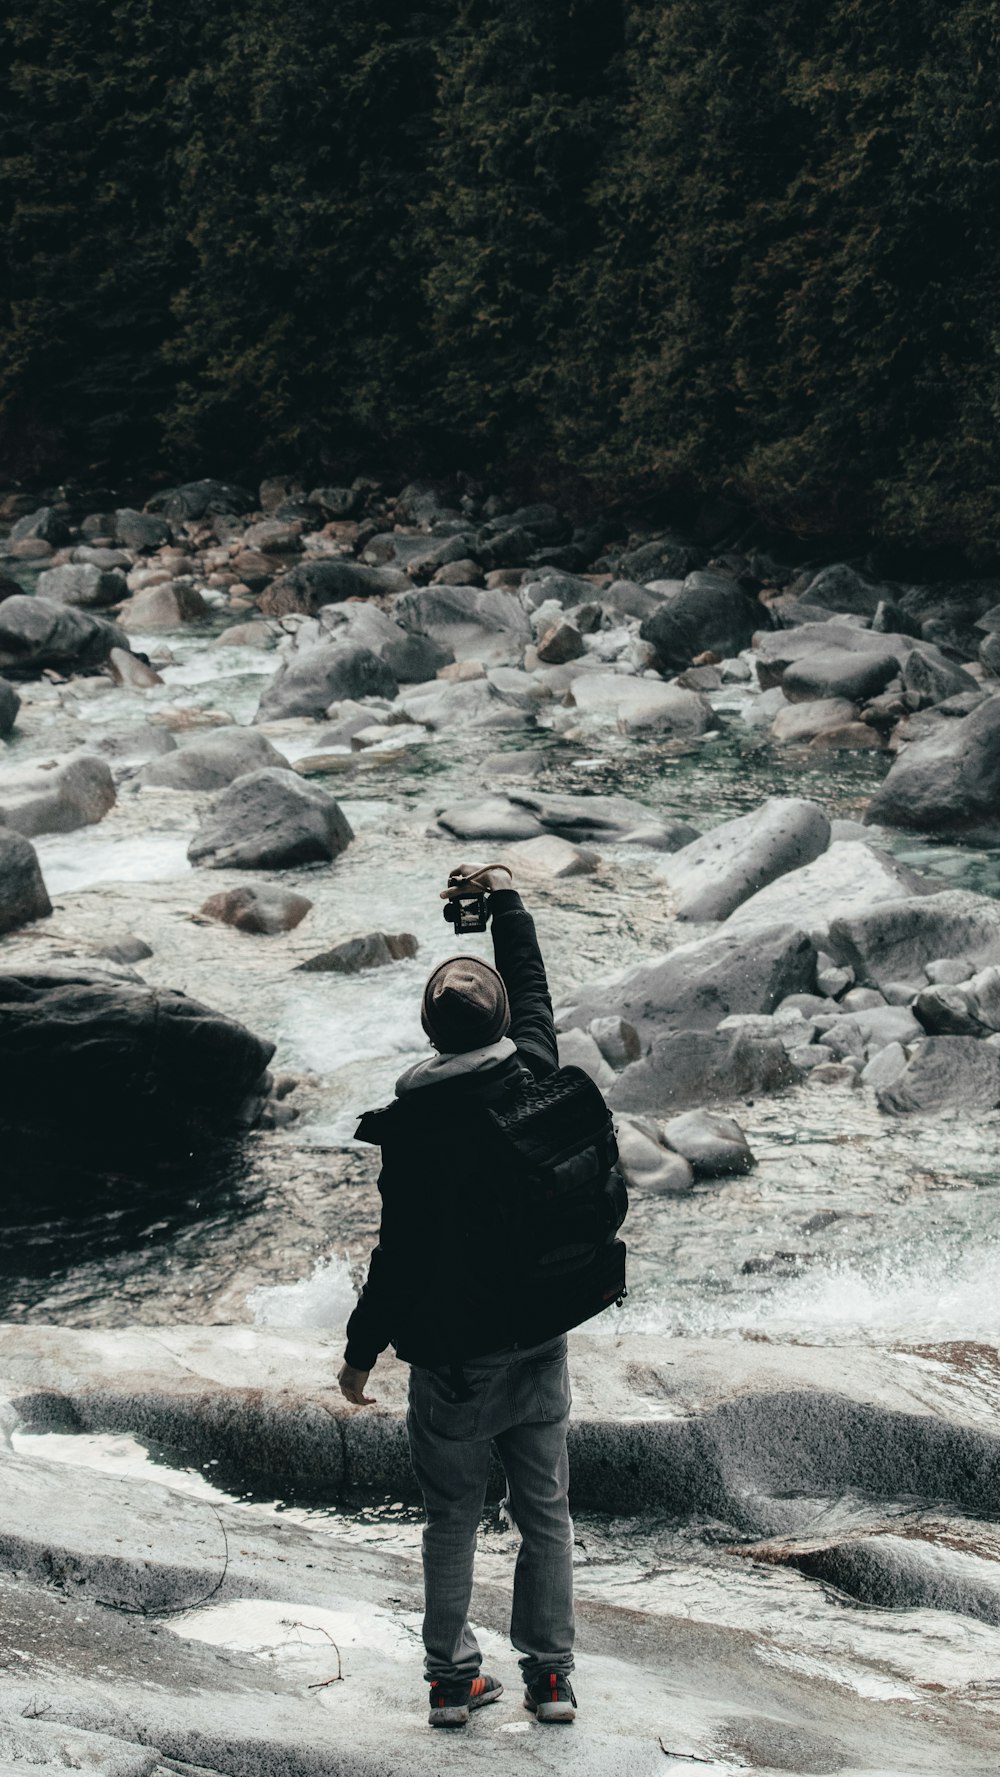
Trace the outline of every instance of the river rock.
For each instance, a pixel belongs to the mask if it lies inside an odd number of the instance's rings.
[[[35,850],[29,840],[13,829],[0,825],[0,933],[13,930],[36,919],[48,916],[52,910]]]
[[[539,819],[526,808],[517,806],[511,799],[500,797],[487,797],[459,802],[440,810],[437,817],[439,825],[459,839],[468,840],[491,839],[501,841],[517,841],[535,839],[545,831]]]
[[[45,542],[57,549],[70,541],[70,530],[63,516],[52,506],[44,506],[16,520],[10,531],[10,541],[39,540]]]
[[[0,739],[12,732],[21,704],[21,700],[15,688],[4,679],[0,678]]]
[[[979,1036],[983,1034],[982,1028],[970,1005],[968,993],[958,986],[933,985],[921,990],[913,1003],[914,1012],[925,1032],[933,1035],[948,1034]]]
[[[977,972],[966,984],[970,1007],[980,1025],[992,1032],[1000,1031],[1000,967],[991,966]]]
[[[129,551],[138,554],[154,550],[173,541],[170,526],[161,518],[129,508],[122,508],[115,511],[113,518],[113,534],[116,542]]]
[[[205,918],[229,924],[242,931],[260,935],[272,935],[289,931],[297,927],[314,905],[308,898],[279,884],[263,883],[249,883],[210,897],[201,907],[200,914]]]
[[[255,505],[254,496],[244,488],[209,478],[205,478],[162,490],[148,500],[144,509],[146,513],[159,514],[168,520],[181,522],[195,520],[217,514],[239,515],[252,511]]]
[[[573,841],[613,841],[617,843],[641,843],[662,851],[675,851],[699,838],[698,831],[683,821],[660,816],[637,801],[621,796],[588,796],[529,791],[511,791],[510,801],[534,814],[547,831]]]
[[[774,797],[752,813],[724,823],[673,854],[657,870],[657,876],[668,884],[676,900],[676,916],[682,920],[723,920],[739,906],[777,878],[812,862],[829,847],[830,821],[817,803],[805,799]]]
[[[337,642],[348,640],[353,644],[369,649],[385,663],[399,684],[427,682],[452,663],[452,653],[425,634],[405,628],[376,605],[369,602],[325,605],[318,616],[321,635]]]
[[[571,623],[565,621],[554,624],[546,629],[538,641],[536,651],[538,660],[545,664],[562,664],[578,658],[585,652],[583,638],[578,629]]]
[[[130,967],[153,956],[154,950],[147,942],[133,934],[123,933],[119,937],[111,939],[95,949],[94,954],[114,963]]]
[[[807,702],[837,698],[853,704],[861,703],[881,692],[898,671],[897,657],[891,653],[861,653],[844,650],[825,650],[804,657],[788,666],[782,677],[782,689],[789,702]]]
[[[907,1053],[901,1043],[891,1042],[875,1052],[860,1073],[860,1083],[877,1091],[893,1085],[907,1066]]]
[[[573,1022],[584,1027],[596,1016],[617,1014],[630,1020],[644,1042],[664,1029],[714,1032],[720,1020],[733,1013],[769,1013],[790,994],[813,992],[815,985],[816,950],[802,930],[789,925],[733,931],[727,922],[707,938],[684,944],[661,958],[585,990],[573,1010]]]
[[[617,579],[596,594],[601,610],[609,620],[633,619],[642,621],[652,617],[664,604],[664,594],[627,579]],[[680,591],[682,582],[674,582],[675,593]],[[595,596],[593,586],[589,596]]]
[[[324,642],[293,656],[282,665],[263,693],[254,720],[260,722],[295,716],[321,717],[331,704],[341,699],[355,699],[371,696],[394,698],[398,685],[389,666],[368,648],[349,642]]]
[[[121,629],[104,618],[37,596],[17,594],[0,601],[0,672],[18,678],[37,677],[43,670],[52,669],[63,672],[84,672],[96,670],[106,662],[112,648],[128,649],[128,641]]]
[[[851,840],[834,842],[810,864],[789,872],[748,898],[730,917],[732,926],[794,922],[812,933],[819,943],[831,918],[855,908],[864,909],[908,896],[933,893],[940,885],[920,876],[907,866],[869,844]]]
[[[200,592],[183,581],[173,581],[140,590],[123,606],[119,614],[119,620],[123,628],[131,632],[156,632],[176,628],[208,617],[209,609]]]
[[[116,802],[113,777],[106,759],[81,753],[60,761],[50,760],[9,768],[0,778],[0,824],[29,837],[55,832],[68,832],[100,821]]]
[[[532,637],[528,615],[519,597],[510,591],[499,588],[433,586],[405,594],[395,602],[394,617],[407,629],[428,635],[457,660],[475,659],[487,666],[518,665]]]
[[[820,570],[799,594],[802,604],[865,617],[874,616],[880,602],[886,598],[887,590],[884,586],[870,583],[845,563],[834,563]]]
[[[900,668],[916,644],[912,637],[895,634],[875,634],[846,618],[803,624],[796,628],[755,635],[754,655],[759,683],[766,690],[782,684],[786,673],[793,666],[823,654],[874,656],[881,659],[892,657]]]
[[[662,1132],[664,1141],[690,1164],[696,1178],[715,1177],[750,1171],[757,1164],[741,1127],[733,1118],[707,1110],[692,1110],[675,1117],[665,1124]]]
[[[694,1181],[694,1172],[683,1156],[663,1146],[654,1120],[620,1113],[614,1120],[619,1153],[619,1167],[629,1191],[638,1191],[648,1195],[680,1195],[691,1191]]]
[[[623,1018],[612,1015],[591,1020],[589,1031],[609,1066],[618,1071],[631,1062],[639,1059],[641,1052],[641,1043],[636,1029]]]
[[[355,934],[343,939],[297,966],[298,972],[328,972],[352,974],[415,956],[418,948],[416,937],[411,934],[392,934],[375,932],[366,934]]]
[[[584,718],[597,724],[612,723],[623,733],[654,731],[674,735],[699,736],[718,724],[709,701],[701,695],[653,678],[632,677],[621,674],[595,672],[576,677],[572,682],[571,699]]]
[[[971,1036],[944,1035],[928,1037],[916,1047],[905,1068],[892,1082],[877,1091],[877,1101],[882,1110],[895,1115],[919,1112],[932,1113],[954,1107],[969,1111],[988,1111],[1000,1104],[1000,1050]]]
[[[108,668],[113,682],[117,685],[133,689],[148,689],[161,685],[163,681],[159,673],[138,655],[124,649],[112,648],[108,658]]]
[[[38,575],[37,594],[54,601],[82,608],[98,608],[119,603],[128,597],[128,587],[124,574],[116,570],[107,571],[89,563],[73,563],[53,567]]]
[[[154,1150],[190,1145],[193,1138],[252,1123],[267,1091],[267,1065],[275,1048],[233,1020],[180,993],[77,968],[65,971],[21,969],[0,974],[0,1071],[5,1087],[0,1099],[0,1127],[73,1154],[83,1146],[111,1155],[127,1146]]]
[[[598,869],[599,859],[596,853],[549,833],[518,843],[512,848],[511,860],[519,874],[523,869],[528,876],[556,880],[592,874]]]
[[[949,659],[938,649],[925,644],[915,646],[903,664],[902,677],[904,688],[922,698],[931,705],[937,705],[954,696],[977,692],[980,686],[972,675]]]
[[[398,699],[397,708],[405,718],[434,730],[469,727],[524,726],[527,717],[521,712],[515,712],[494,686],[484,676],[475,680],[454,682],[439,680],[405,690]]]
[[[313,616],[326,605],[353,598],[368,599],[399,591],[410,584],[404,573],[395,568],[369,567],[357,562],[339,558],[322,558],[300,563],[276,579],[259,600],[260,610],[266,615],[284,615],[299,611]]]
[[[626,1068],[606,1092],[612,1109],[661,1111],[777,1091],[800,1077],[781,1042],[776,1040],[757,1041],[740,1032],[683,1031],[663,1034],[654,1039],[649,1054]]]
[[[138,775],[139,783],[192,791],[211,791],[223,788],[239,777],[267,768],[290,769],[288,760],[262,734],[248,728],[236,725],[188,734],[181,737],[174,751],[143,766]]]
[[[641,622],[640,637],[653,645],[662,671],[678,672],[690,665],[698,654],[708,650],[723,658],[738,654],[749,645],[755,632],[768,628],[770,620],[764,606],[748,597],[730,577],[696,570],[687,576],[678,592],[663,599],[660,607]]]
[[[948,890],[931,896],[902,898],[835,916],[831,921],[825,947],[837,961],[852,967],[858,980],[872,981],[882,989],[888,983],[914,981],[914,994],[923,982],[926,962],[945,955],[968,960],[977,969],[1000,961],[1000,901],[968,891]]]
[[[582,1069],[603,1092],[615,1081],[615,1073],[602,1054],[592,1035],[581,1029],[572,1028],[558,1035],[558,1058],[560,1067],[576,1066]]]
[[[865,817],[866,821],[957,835],[982,844],[1000,843],[1000,695],[986,700],[961,719],[942,721],[925,739],[912,742],[901,752],[870,802]]]
[[[771,738],[779,744],[805,744],[825,734],[835,733],[854,721],[857,715],[857,707],[842,697],[813,699],[794,703],[784,702],[774,715],[770,730]]]
[[[287,868],[307,863],[332,861],[347,847],[354,835],[338,803],[328,793],[290,771],[267,768],[238,778],[221,793],[188,848],[190,861],[211,868]]]

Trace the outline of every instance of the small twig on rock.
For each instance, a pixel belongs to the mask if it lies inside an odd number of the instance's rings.
[[[336,1674],[326,1680],[315,1682],[307,1686],[308,1689],[324,1688],[336,1682],[344,1682],[344,1676],[342,1670],[342,1661],[339,1646],[326,1628],[320,1625],[310,1625],[296,1620],[282,1619],[282,1626],[303,1629],[325,1635],[337,1654],[338,1670]]]
[[[98,1605],[121,1613],[148,1618],[161,1618],[181,1614],[198,1609],[209,1603],[218,1593],[226,1580],[230,1558],[228,1538],[225,1525],[217,1508],[209,1502],[209,1509],[214,1512],[222,1532],[224,1545],[224,1561],[222,1571],[215,1585],[202,1597],[191,1602],[175,1606],[150,1607],[145,1605],[133,1606],[102,1598],[94,1600]]]
[[[661,1736],[658,1736],[658,1743],[662,1752],[667,1756],[678,1759],[701,1764],[708,1765],[715,1761],[706,1759],[698,1755],[675,1751],[666,1747]]]

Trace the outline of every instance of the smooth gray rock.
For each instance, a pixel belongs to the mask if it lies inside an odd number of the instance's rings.
[[[308,898],[279,884],[265,883],[249,883],[211,897],[201,906],[200,913],[203,917],[231,925],[239,930],[258,935],[273,935],[289,931],[297,927],[314,905]]]
[[[902,678],[905,689],[924,698],[932,705],[937,705],[954,696],[976,692],[980,689],[975,678],[961,667],[952,662],[937,648],[926,644],[915,646],[903,664]]]
[[[307,495],[307,503],[318,508],[327,520],[343,521],[351,519],[359,509],[363,498],[361,490],[350,487],[322,486],[314,489]]]
[[[0,825],[0,933],[13,930],[36,919],[48,916],[52,910],[35,850],[29,840],[13,829]]]
[[[153,956],[153,948],[143,940],[132,934],[125,933],[97,948],[93,954],[109,961],[130,967]]]
[[[594,1017],[616,1013],[633,1024],[644,1041],[664,1030],[714,1032],[721,1019],[733,1013],[769,1013],[790,994],[814,990],[816,950],[808,937],[800,929],[789,925],[734,931],[725,924],[709,937],[682,945],[655,962],[642,964],[616,979],[595,985],[581,994],[572,1014],[575,1024],[587,1026]]]
[[[560,1067],[576,1066],[582,1069],[602,1091],[607,1091],[616,1078],[614,1071],[605,1058],[593,1036],[588,1031],[572,1028],[558,1035],[558,1057]]]
[[[147,689],[163,683],[161,675],[137,654],[123,649],[113,648],[108,656],[108,669],[115,684],[134,689]]]
[[[328,972],[354,974],[369,968],[384,966],[394,961],[412,957],[417,953],[417,939],[411,934],[390,934],[374,932],[346,937],[296,967],[299,972]]]
[[[84,672],[96,670],[104,664],[113,648],[129,649],[128,639],[120,628],[104,618],[40,597],[17,594],[0,601],[0,672],[14,678],[32,678],[49,668],[62,672]]]
[[[756,1163],[743,1131],[736,1120],[720,1113],[706,1110],[692,1110],[670,1120],[663,1128],[663,1137],[668,1146],[685,1158],[691,1166],[696,1178],[715,1177],[750,1171]]]
[[[951,1034],[977,1036],[984,1034],[981,1026],[970,1005],[970,995],[958,986],[932,985],[920,991],[914,1002],[913,1010],[923,1029],[930,1034]]]
[[[201,621],[209,616],[209,608],[200,592],[184,579],[184,578],[147,587],[134,594],[120,610],[119,620],[123,628],[131,632],[154,633]]]
[[[629,843],[642,836],[642,842],[660,850],[673,851],[699,837],[697,831],[682,821],[662,817],[641,803],[625,797],[569,795],[528,790],[511,792],[510,800],[535,816],[546,830],[570,841],[611,841]]]
[[[861,1072],[860,1078],[862,1084],[877,1090],[893,1085],[907,1067],[907,1054],[901,1043],[895,1041],[876,1051]]]
[[[395,602],[394,617],[403,627],[415,633],[426,634],[457,660],[477,660],[488,666],[520,664],[526,646],[533,640],[528,614],[518,595],[500,588],[454,587],[437,585],[406,593]]]
[[[21,700],[15,688],[4,679],[0,678],[0,739],[12,732],[21,704]]]
[[[807,744],[819,735],[838,729],[857,719],[858,710],[856,705],[841,697],[823,697],[794,703],[784,702],[774,715],[770,730],[771,737],[777,744],[800,745]]]
[[[617,1071],[640,1057],[641,1043],[635,1028],[624,1019],[613,1015],[592,1020],[588,1030],[607,1063]]]
[[[53,601],[85,609],[102,607],[117,604],[129,597],[125,575],[117,570],[104,570],[90,563],[73,563],[53,567],[38,575],[37,594]]]
[[[652,1119],[620,1114],[614,1119],[619,1152],[619,1167],[629,1190],[650,1195],[681,1195],[691,1191],[694,1181],[694,1170],[683,1156],[665,1147],[660,1140],[656,1124]]]
[[[802,603],[839,612],[865,616],[874,616],[880,602],[886,598],[887,590],[884,586],[870,583],[845,563],[834,563],[820,570],[799,595]]]
[[[973,971],[969,963],[962,959],[952,958],[942,958],[930,961],[925,966],[925,973],[929,982],[936,985],[954,986],[968,981]]]
[[[71,533],[65,520],[52,506],[44,506],[29,514],[24,515],[13,524],[10,533],[10,541],[15,542],[33,539],[49,543],[52,547],[57,548],[69,542]]]
[[[904,1069],[893,1082],[881,1088],[876,1095],[882,1111],[897,1115],[919,1112],[935,1112],[955,1107],[970,1111],[986,1111],[1000,1104],[1000,1050],[969,1036],[946,1035],[929,1037],[918,1045]]]
[[[432,681],[427,684],[405,689],[400,695],[396,707],[410,721],[419,723],[433,730],[448,730],[469,727],[524,727],[528,719],[524,713],[514,709],[485,677],[469,681]]]
[[[1000,902],[965,890],[949,890],[932,896],[903,898],[836,916],[830,923],[826,947],[836,959],[852,967],[858,980],[875,982],[885,993],[888,982],[923,981],[926,962],[936,957],[968,958],[974,970],[1000,960]]]
[[[621,734],[652,732],[681,736],[700,736],[719,725],[707,698],[677,685],[653,678],[631,676],[609,672],[588,672],[573,679],[570,695],[584,722],[596,725],[615,725]]]
[[[992,1032],[1000,1031],[1000,967],[993,965],[977,972],[967,983],[970,1006],[980,1024]]]
[[[590,595],[596,597],[604,614],[609,618],[645,620],[653,616],[664,604],[664,594],[624,578],[615,581],[598,592],[591,588]],[[680,590],[682,582],[678,581],[676,591]]]
[[[635,582],[642,584],[659,579],[683,580],[694,569],[697,557],[689,544],[671,536],[651,540],[622,555],[618,565],[622,575]]]
[[[891,653],[860,653],[843,650],[825,650],[802,658],[787,667],[781,681],[783,693],[791,703],[837,698],[858,705],[881,692],[898,671],[897,657]]]
[[[501,797],[471,799],[450,805],[438,812],[438,824],[457,838],[465,840],[493,839],[501,841],[518,841],[534,838],[545,832],[542,823],[526,808],[518,806],[510,799]]]
[[[121,508],[114,513],[114,527],[113,532],[116,542],[135,554],[153,550],[171,542],[172,534],[169,525],[161,518],[129,508]]]
[[[221,793],[187,850],[191,862],[211,868],[287,868],[307,863],[332,861],[347,847],[354,835],[338,803],[328,793],[290,771],[267,769],[238,778]]]
[[[756,1041],[742,1033],[688,1031],[667,1033],[656,1038],[648,1055],[626,1068],[607,1091],[608,1103],[615,1109],[659,1112],[672,1109],[772,1092],[793,1083],[799,1076],[782,1043],[775,1040]]]
[[[234,726],[180,734],[176,749],[164,757],[152,761],[141,768],[138,777],[139,783],[192,791],[210,791],[223,788],[239,777],[266,768],[290,769],[288,760],[261,734],[247,727]]]
[[[961,836],[984,844],[1000,843],[1000,695],[988,699],[963,718],[945,721],[923,740],[914,741],[902,751],[868,805],[865,821]]]
[[[730,925],[741,926],[793,921],[818,936],[823,933],[831,918],[852,908],[867,909],[880,903],[922,893],[930,894],[937,886],[873,846],[853,841],[834,842],[814,862],[783,875],[744,902],[731,916]]]
[[[844,994],[840,1002],[841,1010],[847,1013],[861,1012],[883,1007],[887,1004],[884,997],[876,988],[856,987]]]
[[[253,494],[244,488],[209,478],[205,478],[162,490],[147,500],[144,510],[180,522],[198,519],[216,514],[240,515],[254,510],[255,501]]]
[[[657,868],[656,875],[669,886],[675,898],[677,918],[696,921],[723,920],[750,897],[782,875],[812,862],[828,848],[831,823],[816,802],[792,797],[774,797],[753,812],[724,823],[673,854]]]
[[[301,562],[274,580],[260,600],[260,609],[266,614],[285,614],[298,611],[314,616],[323,606],[354,598],[366,599],[400,591],[411,583],[398,568],[380,566],[372,567],[342,558],[320,558]]]
[[[679,592],[664,599],[659,608],[644,619],[640,627],[640,637],[653,645],[663,672],[683,671],[699,653],[710,650],[724,658],[739,653],[750,644],[754,633],[769,628],[770,618],[764,607],[746,595],[732,579],[718,574],[696,571],[687,576]]]
[[[757,635],[754,644],[754,654],[759,682],[764,690],[781,685],[785,674],[792,665],[826,652],[894,657],[900,667],[916,644],[912,637],[895,634],[876,634],[845,619],[831,619],[823,622],[811,622],[795,628]]]
[[[907,1006],[886,1006],[868,1011],[839,1015],[831,1019],[822,1033],[822,1040],[839,1056],[855,1056],[863,1059],[866,1054],[896,1042],[906,1045],[918,1040],[925,1034],[922,1027]]]
[[[321,635],[335,641],[345,641],[369,649],[383,661],[399,684],[418,684],[434,679],[440,668],[453,662],[452,652],[424,634],[406,629],[375,604],[352,602],[324,606],[318,616]]]
[[[100,821],[116,802],[114,782],[107,760],[91,754],[76,754],[61,763],[51,761],[9,768],[0,778],[0,823],[28,837],[57,832],[68,832]]]
[[[396,680],[389,666],[368,648],[349,642],[325,642],[294,655],[281,666],[262,694],[254,720],[258,722],[297,716],[322,717],[332,703],[341,699],[374,696],[393,698],[397,690]]]

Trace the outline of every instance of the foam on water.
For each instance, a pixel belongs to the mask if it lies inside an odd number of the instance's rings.
[[[247,1296],[247,1305],[257,1325],[286,1329],[319,1329],[344,1326],[355,1305],[356,1292],[347,1260],[343,1256],[334,1255],[316,1264],[310,1277],[287,1286],[259,1287]]]
[[[103,882],[153,882],[185,875],[191,868],[187,855],[188,834],[152,834],[141,839],[128,835],[108,837],[99,825],[67,834],[40,836],[34,842],[50,896],[78,890]]]

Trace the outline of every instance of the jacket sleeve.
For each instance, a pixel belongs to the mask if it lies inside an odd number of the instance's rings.
[[[371,1253],[367,1278],[356,1306],[348,1320],[345,1360],[351,1367],[367,1371],[373,1368],[379,1355],[390,1343],[394,1328],[396,1301],[395,1260],[406,1245],[405,1239],[400,1239],[395,1226],[397,1219],[391,1204],[384,1199],[378,1243]]]
[[[507,989],[511,1010],[511,1034],[523,1062],[538,1079],[551,1072],[558,1067],[557,1043],[550,994],[532,917],[523,906],[519,894],[512,889],[492,892],[489,902],[495,961]]]

